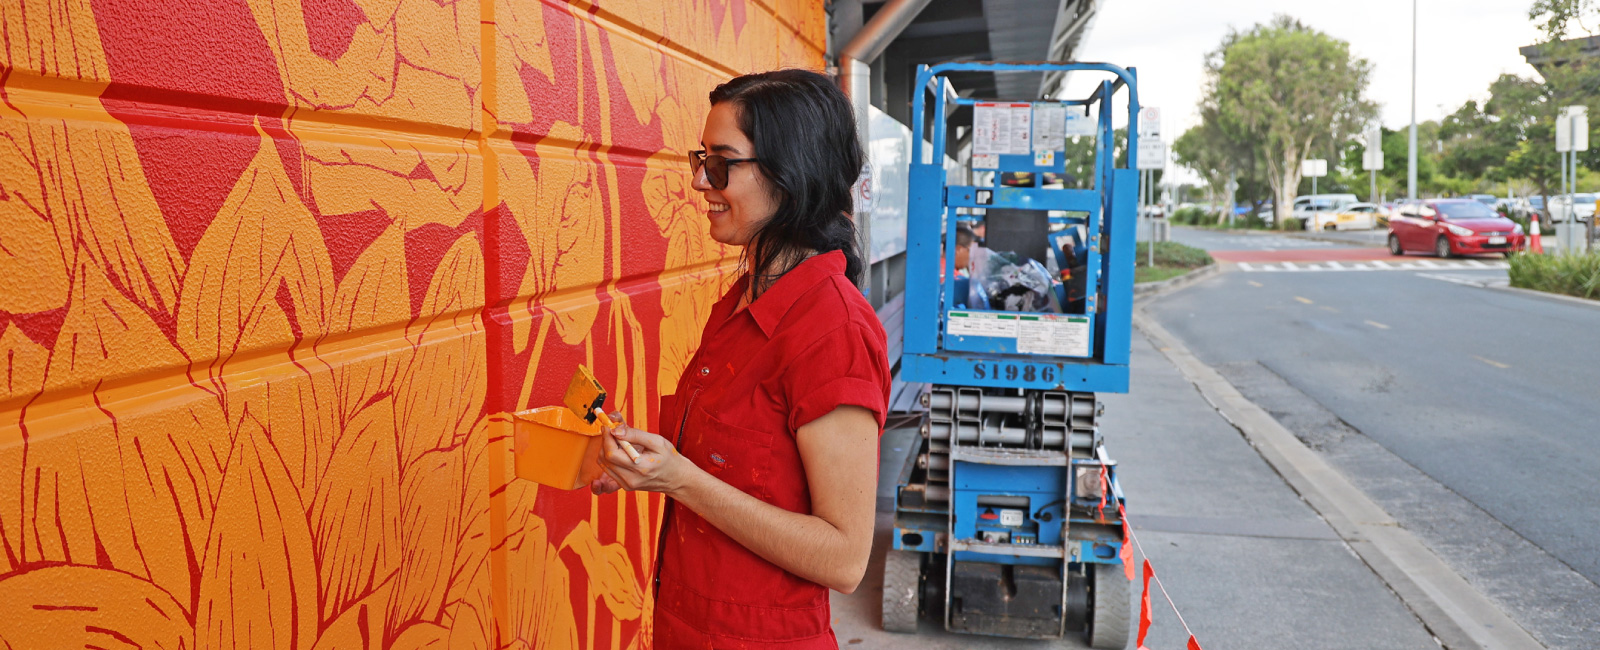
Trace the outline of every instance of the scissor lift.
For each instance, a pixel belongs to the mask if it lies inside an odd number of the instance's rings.
[[[1027,638],[1060,638],[1080,631],[1093,648],[1124,648],[1130,620],[1129,585],[1119,559],[1123,538],[1116,466],[1107,453],[1096,421],[1102,411],[1095,394],[1128,392],[1137,185],[1137,129],[1128,129],[1126,167],[1115,167],[1112,97],[1126,89],[1128,124],[1135,125],[1139,109],[1134,71],[1107,64],[1042,62],[958,62],[919,67],[912,116],[913,147],[908,214],[903,380],[928,384],[919,450],[909,456],[899,475],[893,543],[885,568],[883,623],[887,631],[916,632],[920,612],[931,612],[949,631]],[[1020,247],[1056,257],[1082,295],[1059,295],[1060,314],[971,308],[956,290],[954,255],[958,219],[983,210],[992,249],[1001,250],[997,232]],[[1028,111],[1032,129],[1053,127],[1054,117],[1070,110],[1091,120],[1096,141],[1091,190],[1041,187],[1045,173],[1064,173],[1065,144],[1046,138],[974,157],[974,176],[992,177],[991,182],[952,186],[941,163],[946,149],[947,118],[956,106],[971,106],[979,137],[991,137],[998,118],[984,111]],[[1107,77],[1088,99],[1070,101],[959,98],[948,92],[947,74],[972,71],[1105,73]]]

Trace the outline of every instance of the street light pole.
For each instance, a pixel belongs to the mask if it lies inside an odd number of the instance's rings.
[[[1417,199],[1417,133],[1416,110],[1416,79],[1417,57],[1417,0],[1413,0],[1413,53],[1411,83],[1411,119],[1409,131],[1408,164],[1407,178],[1408,182],[1408,199]]]

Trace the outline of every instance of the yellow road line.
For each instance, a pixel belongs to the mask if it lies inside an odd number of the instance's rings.
[[[1508,364],[1502,363],[1479,356],[1473,355],[1473,358],[1495,367],[1502,369],[1506,369],[1510,367]]]
[[[1329,306],[1320,306],[1320,309],[1335,313],[1340,312],[1337,309]]]
[[[1366,320],[1365,323],[1374,327],[1386,330],[1391,328],[1384,324],[1374,321],[1370,320]]]
[[[1258,282],[1254,281],[1247,281],[1248,283],[1249,284],[1255,287],[1263,287],[1264,285]]]
[[[1305,304],[1316,304],[1312,300],[1302,297],[1296,295],[1295,300]]]

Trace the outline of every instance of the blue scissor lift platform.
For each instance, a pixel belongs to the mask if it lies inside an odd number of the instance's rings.
[[[1125,91],[1128,124],[1135,124],[1139,109],[1135,71],[1107,64],[1042,62],[958,62],[919,67],[913,104],[902,380],[927,383],[919,447],[899,473],[893,543],[885,567],[883,623],[886,631],[915,632],[921,612],[937,616],[950,631],[1028,638],[1057,638],[1080,632],[1093,648],[1125,648],[1130,620],[1129,584],[1120,565],[1122,493],[1096,421],[1102,411],[1095,394],[1128,392],[1137,185],[1137,133],[1128,133],[1127,168],[1115,167],[1113,98]],[[992,250],[1016,250],[1019,258],[1050,256],[1063,274],[1050,307],[1035,311],[1009,311],[976,304],[960,291],[954,267],[958,222],[982,213]],[[972,71],[1101,73],[1106,78],[1083,100],[954,98],[946,75]],[[956,105],[971,105],[975,138],[971,185],[950,185],[943,164],[949,117]],[[1094,173],[1087,190],[1044,181],[1065,172],[1067,132],[1094,138]]]

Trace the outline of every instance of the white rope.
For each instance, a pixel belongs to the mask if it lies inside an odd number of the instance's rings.
[[[1188,635],[1194,637],[1192,632],[1165,588],[1159,575],[1154,573],[1152,564],[1152,576],[1165,599]],[[1118,509],[1126,525],[1128,536],[1133,542],[1140,555],[1149,563],[1150,557],[1144,550],[1133,532],[1133,526],[1123,506],[1119,504]]]

